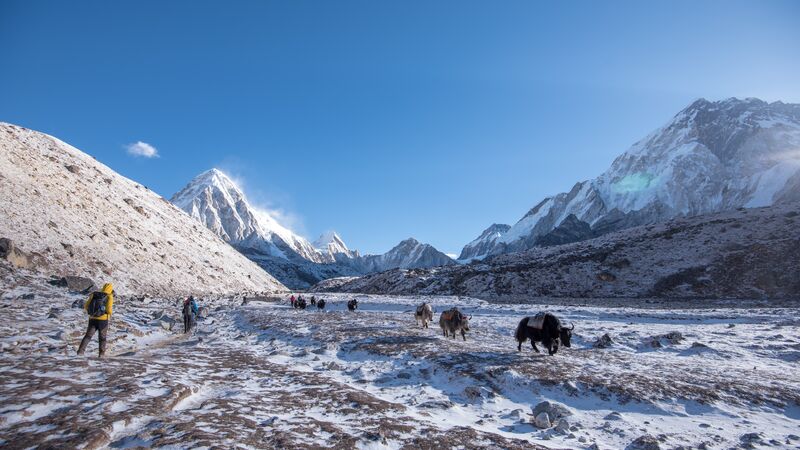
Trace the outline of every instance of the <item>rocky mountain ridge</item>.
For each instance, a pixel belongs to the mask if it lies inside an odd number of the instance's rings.
[[[800,202],[788,202],[766,207],[739,210],[675,219],[656,224],[644,225],[609,233],[593,239],[491,257],[465,265],[424,269],[394,270],[355,279],[329,280],[320,290],[357,293],[463,295],[497,301],[522,302],[541,297],[576,298],[641,298],[656,297],[676,299],[800,299]]]
[[[481,246],[467,244],[458,259],[467,261],[493,255],[523,251],[537,246],[568,243],[639,225],[655,223],[670,219],[800,200],[800,105],[777,102],[769,103],[756,99],[731,99],[713,102],[702,99],[695,101],[666,124],[635,144],[616,159],[608,170],[597,178],[575,184],[571,190],[542,200],[519,221],[491,242]]]

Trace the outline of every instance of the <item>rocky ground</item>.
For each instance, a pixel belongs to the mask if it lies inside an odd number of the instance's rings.
[[[328,447],[339,448],[564,448],[800,448],[800,381],[794,373],[800,354],[798,308],[643,309],[628,307],[550,307],[563,318],[576,324],[574,346],[550,357],[532,352],[527,344],[519,353],[511,335],[519,319],[542,308],[538,305],[496,305],[464,297],[360,297],[361,309],[351,313],[345,309],[346,296],[325,294],[329,302],[325,311],[290,309],[284,300],[213,299],[202,302],[212,311],[192,335],[179,334],[177,301],[164,299],[121,299],[111,326],[110,358],[74,356],[85,326],[83,311],[70,305],[83,296],[64,293],[63,288],[31,280],[28,285],[5,290],[0,298],[0,444],[5,448],[124,448],[147,447],[298,448]],[[437,327],[418,329],[410,311],[422,300],[430,301],[438,312],[455,305],[473,316],[466,341],[443,338]],[[94,341],[87,353],[97,352]]]

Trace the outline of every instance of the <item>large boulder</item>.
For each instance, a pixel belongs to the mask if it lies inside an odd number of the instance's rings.
[[[14,267],[21,268],[31,268],[31,261],[30,257],[15,246],[14,242],[7,238],[0,238],[0,259],[8,260]]]
[[[63,276],[63,277],[54,279],[50,283],[56,286],[66,287],[70,292],[87,293],[97,288],[93,280],[84,277],[74,276]]]
[[[551,422],[557,422],[559,419],[570,416],[573,414],[569,408],[562,404],[548,401],[542,401],[533,408],[532,413],[533,417],[538,417],[542,412],[546,412]]]
[[[545,412],[542,412],[535,416],[534,420],[534,424],[537,428],[542,429],[549,429],[552,425],[549,415]]]

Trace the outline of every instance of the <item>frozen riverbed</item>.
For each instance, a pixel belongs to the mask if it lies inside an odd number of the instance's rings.
[[[359,311],[346,311],[344,296],[326,294],[327,310],[293,310],[284,302],[219,300],[212,305],[212,312],[193,335],[185,337],[159,319],[165,310],[175,318],[179,308],[166,301],[122,303],[112,328],[112,355],[107,361],[73,356],[85,323],[81,311],[68,308],[73,298],[45,292],[31,302],[61,303],[57,311],[39,308],[28,321],[16,321],[23,291],[3,295],[0,366],[0,444],[18,449],[39,445],[61,447],[227,447],[452,448],[530,448],[536,445],[552,448],[621,448],[638,446],[727,448],[739,446],[793,448],[800,446],[800,380],[795,373],[800,354],[799,310],[793,308],[676,310],[656,309],[548,306],[549,310],[576,325],[573,345],[552,357],[534,353],[527,343],[519,353],[512,334],[520,318],[545,308],[537,305],[495,305],[468,298],[359,296]],[[432,303],[437,313],[454,305],[473,316],[467,340],[444,338],[435,323],[429,330],[416,327],[411,310],[423,300]],[[564,404],[567,413],[561,426],[541,429],[533,424],[532,408],[544,400]],[[595,348],[594,342],[605,333],[614,341],[606,348]]]

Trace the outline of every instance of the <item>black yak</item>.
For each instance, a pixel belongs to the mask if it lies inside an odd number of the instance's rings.
[[[563,344],[566,347],[571,347],[571,337],[574,324],[569,328],[562,326],[560,320],[554,315],[548,312],[544,312],[532,317],[526,317],[521,320],[515,332],[515,337],[518,343],[518,351],[521,351],[522,342],[523,343],[530,338],[532,347],[537,352],[539,352],[535,342],[542,342],[543,346],[547,348],[549,355],[553,355],[558,351],[559,343]]]

